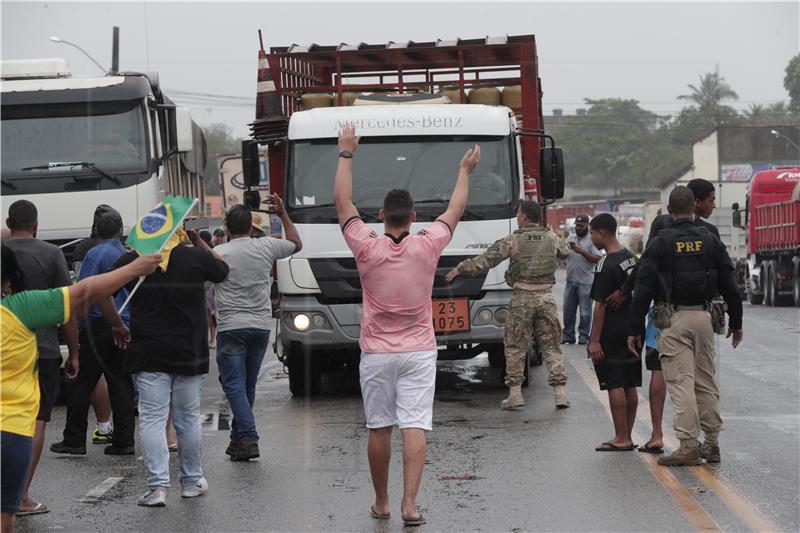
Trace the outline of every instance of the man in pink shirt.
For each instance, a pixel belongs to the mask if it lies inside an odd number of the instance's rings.
[[[333,192],[338,218],[346,241],[355,257],[362,285],[363,297],[360,343],[361,350],[360,379],[368,430],[368,456],[376,499],[369,512],[376,519],[389,519],[388,475],[391,452],[391,437],[394,424],[401,428],[403,443],[404,489],[401,510],[404,526],[424,525],[426,519],[417,511],[416,500],[426,457],[426,431],[432,430],[432,409],[436,372],[437,346],[433,328],[431,299],[434,276],[441,252],[449,242],[466,206],[468,193],[468,177],[480,160],[480,149],[477,145],[462,158],[457,181],[446,211],[427,228],[414,235],[409,235],[410,226],[416,219],[413,200],[406,189],[393,189],[387,193],[379,217],[384,222],[385,234],[380,237],[362,221],[352,199],[352,166],[359,139],[352,124],[347,124],[339,132],[339,159]]]

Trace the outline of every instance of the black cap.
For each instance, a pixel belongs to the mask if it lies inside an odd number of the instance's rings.
[[[588,223],[589,221],[589,216],[585,214],[580,214],[576,216],[575,221],[577,223],[579,222],[584,223]]]

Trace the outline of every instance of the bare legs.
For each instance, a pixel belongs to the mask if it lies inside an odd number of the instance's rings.
[[[418,514],[416,507],[416,500],[424,468],[426,453],[426,435],[423,429],[413,428],[401,429],[403,441],[403,469],[404,489],[401,510],[403,518],[416,518]],[[392,426],[382,428],[370,429],[368,437],[368,456],[375,495],[374,509],[378,513],[384,514],[390,512],[390,506],[388,494],[388,486],[389,468],[391,456],[391,444]]]
[[[653,371],[651,375],[649,391],[649,397],[652,426],[653,427],[651,436],[648,442],[648,446],[655,448],[663,447],[663,438],[662,427],[663,413],[666,396],[666,387],[662,371]]]
[[[615,433],[614,438],[610,441],[614,446],[621,447],[632,446],[632,441],[631,434],[635,421],[638,404],[638,397],[636,388],[623,389],[622,387],[608,390],[609,401]]]

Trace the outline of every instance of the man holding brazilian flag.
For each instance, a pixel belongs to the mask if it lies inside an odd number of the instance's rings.
[[[183,222],[198,201],[178,196],[167,196],[164,201],[140,219],[130,232],[127,243],[133,250],[119,258],[114,266],[118,268],[133,261],[140,254],[160,252],[163,259],[159,269],[139,281],[129,296],[131,308],[130,342],[125,353],[124,369],[133,375],[139,394],[139,433],[147,475],[148,490],[136,501],[141,506],[162,506],[166,504],[167,488],[170,484],[169,452],[164,430],[171,407],[178,440],[180,467],[181,496],[185,498],[200,496],[208,491],[208,484],[203,475],[200,401],[203,376],[209,369],[209,355],[205,293],[205,282],[218,283],[226,279],[229,269],[223,258],[211,250],[195,231],[184,232]]]

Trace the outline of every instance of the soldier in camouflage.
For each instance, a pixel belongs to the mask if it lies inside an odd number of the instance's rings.
[[[548,382],[554,389],[556,408],[570,407],[565,392],[566,376],[563,365],[563,355],[560,348],[560,326],[555,303],[551,291],[555,281],[556,257],[565,258],[572,252],[567,244],[541,225],[541,210],[538,204],[532,201],[522,201],[517,211],[518,230],[494,243],[486,252],[474,258],[462,262],[447,274],[446,279],[451,281],[460,274],[472,275],[489,270],[510,257],[510,263],[505,275],[507,283],[513,290],[504,336],[506,364],[506,385],[509,389],[509,396],[501,404],[502,409],[511,409],[525,405],[521,387],[524,377],[525,356],[533,334],[542,351],[548,370]]]

